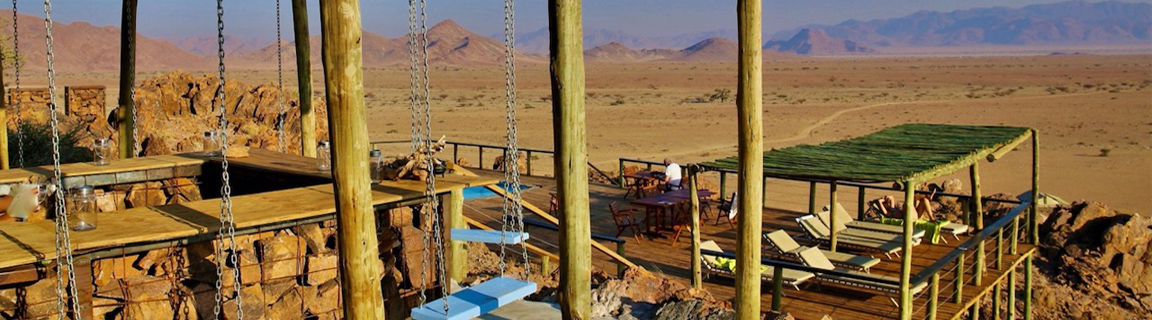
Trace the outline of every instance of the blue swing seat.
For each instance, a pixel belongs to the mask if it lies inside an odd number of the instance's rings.
[[[475,318],[499,308],[512,302],[520,300],[536,291],[538,285],[533,282],[524,281],[506,277],[497,277],[471,287],[462,290],[443,298],[432,301],[411,310],[411,317],[418,320],[462,320]],[[447,314],[443,308],[444,299],[448,300],[448,309]]]
[[[451,240],[455,241],[476,242],[494,244],[501,244],[501,231],[497,230],[458,229],[451,229]],[[504,236],[504,244],[518,244],[529,239],[529,234],[526,232],[506,232]]]

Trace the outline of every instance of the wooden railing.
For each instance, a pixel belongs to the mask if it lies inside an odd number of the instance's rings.
[[[616,253],[621,256],[626,255],[626,241],[622,239],[615,237],[596,233],[592,233],[590,237],[594,240],[605,241],[611,242],[616,244]],[[530,219],[524,219],[524,225],[542,228],[554,231],[559,231],[559,228],[555,225],[542,221]],[[622,278],[628,266],[620,261],[616,261],[617,269],[617,275]]]
[[[485,168],[485,151],[492,152],[497,152],[506,159],[508,152],[508,147],[504,146],[465,142],[445,141],[452,151],[452,163],[460,164],[461,155],[461,147],[467,148],[475,148],[478,154],[476,165],[463,165],[469,168],[488,169],[492,168]],[[534,171],[533,160],[541,156],[555,157],[554,151],[541,149],[529,148],[518,148],[518,150],[525,153],[525,171],[520,173],[525,176],[542,177],[548,177],[551,171],[547,171],[543,174],[537,174],[538,169]],[[412,142],[408,140],[386,140],[371,142],[372,147],[379,149],[384,146],[390,145],[407,144]],[[614,181],[611,176],[605,173],[590,162],[588,164],[591,169],[605,181]]]

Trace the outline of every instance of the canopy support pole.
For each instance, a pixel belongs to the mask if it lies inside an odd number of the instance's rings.
[[[591,318],[591,273],[590,228],[585,103],[585,84],[582,31],[582,0],[549,0],[550,59],[554,145],[555,149],[554,166],[561,215],[560,232],[560,301],[562,313],[565,319],[587,320]]]
[[[133,129],[136,125],[133,117],[135,106],[133,98],[133,91],[135,83],[136,35],[137,0],[122,0],[122,6],[121,41],[119,87],[119,106],[117,110],[119,122],[117,126],[119,158],[126,159],[134,157],[135,146],[136,142],[133,136]]]
[[[7,125],[7,89],[2,87],[4,82],[3,73],[4,75],[3,63],[0,63],[0,124],[3,124],[3,128],[0,131],[0,170],[8,170],[10,167],[8,152],[9,148],[8,144]]]
[[[831,230],[830,241],[830,249],[833,253],[837,251],[838,238],[838,230],[836,229],[837,223],[837,214],[835,214],[836,206],[838,199],[837,193],[838,185],[836,180],[829,181],[830,186],[829,207],[829,229]]]
[[[457,281],[462,282],[467,274],[468,264],[466,243],[462,241],[456,241],[452,239],[451,232],[452,229],[469,229],[463,218],[463,205],[464,201],[463,188],[457,188],[450,191],[445,202],[447,205],[442,209],[444,216],[443,221],[445,222],[444,233],[444,238],[447,239],[447,262],[449,278]]]
[[[1034,245],[1038,245],[1038,230],[1037,226],[1038,220],[1038,216],[1037,207],[1039,199],[1039,191],[1038,187],[1039,181],[1039,150],[1040,146],[1038,130],[1032,129],[1033,150],[1032,165],[1033,163],[1032,174],[1032,184],[1031,201],[1029,209],[1028,223],[1028,228],[1030,243]]]
[[[700,236],[700,202],[697,187],[697,170],[695,166],[690,164],[688,172],[691,212],[692,252],[691,260],[692,282],[693,288],[702,289],[701,251],[700,246],[701,241]]]
[[[913,308],[912,304],[913,300],[913,296],[910,287],[910,277],[912,266],[912,252],[913,236],[915,219],[916,207],[914,202],[915,198],[915,181],[909,180],[905,182],[905,212],[903,226],[902,250],[903,254],[901,261],[900,276],[900,319],[904,320],[908,320],[912,318]]]
[[[737,92],[739,149],[738,200],[738,222],[736,255],[740,257],[735,268],[736,287],[735,306],[737,319],[760,318],[761,279],[759,270],[761,258],[762,209],[763,155],[762,52],[761,18],[762,0],[738,0],[737,5],[738,31],[738,85]]]
[[[298,81],[299,109],[300,115],[299,122],[301,133],[300,137],[302,155],[308,157],[316,157],[316,148],[317,143],[316,130],[316,121],[313,109],[312,96],[310,45],[307,5],[307,0],[292,0],[295,49]]]
[[[320,3],[323,63],[333,151],[332,162],[338,226],[337,242],[341,260],[339,265],[340,281],[344,315],[349,319],[384,319],[379,251],[368,169],[368,138],[363,89],[362,49],[361,42],[362,33],[359,0],[327,0]]]

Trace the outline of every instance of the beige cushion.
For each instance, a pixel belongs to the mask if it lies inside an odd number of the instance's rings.
[[[700,250],[708,250],[720,252],[724,252],[718,245],[718,244],[711,240],[704,241],[700,243]],[[715,264],[715,257],[707,254],[702,253],[701,256],[707,263],[711,264]]]
[[[829,270],[833,270],[836,268],[818,248],[809,248],[799,252],[799,255],[803,263],[811,267]]]
[[[787,253],[801,248],[801,246],[789,235],[783,230],[777,230],[765,234],[765,239],[772,245],[781,251]]]

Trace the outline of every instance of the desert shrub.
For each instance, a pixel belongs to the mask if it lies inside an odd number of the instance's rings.
[[[1109,148],[1102,148],[1101,150],[1100,148],[1100,152],[1099,156],[1102,157],[1108,157],[1110,154],[1112,150]]]
[[[52,141],[52,132],[50,124],[41,124],[19,123],[23,138],[24,167],[49,165],[53,164]],[[80,129],[76,128],[72,130],[60,133],[60,163],[88,162],[93,160],[93,154],[91,150],[77,145],[80,139]],[[14,130],[8,130],[9,163],[15,166],[19,166],[19,138]]]

